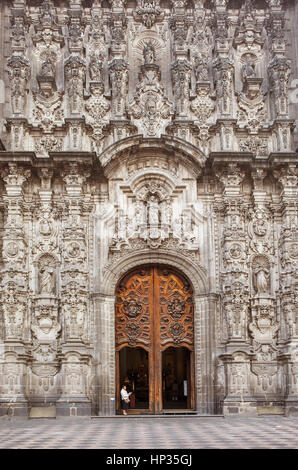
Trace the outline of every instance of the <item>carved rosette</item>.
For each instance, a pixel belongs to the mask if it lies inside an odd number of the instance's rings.
[[[129,301],[125,300],[123,304],[123,311],[127,317],[131,318],[135,318],[139,316],[142,313],[143,309],[141,302],[138,300],[130,299]]]

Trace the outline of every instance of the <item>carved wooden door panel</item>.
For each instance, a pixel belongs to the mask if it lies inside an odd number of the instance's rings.
[[[127,347],[133,348],[140,347],[144,348],[148,353],[149,373],[149,412],[154,412],[154,399],[153,395],[154,385],[154,373],[153,368],[154,364],[152,347],[153,333],[153,323],[154,319],[153,310],[153,291],[154,287],[153,278],[153,271],[151,267],[143,267],[129,274],[124,277],[116,289],[116,297],[115,310],[116,316],[115,320],[116,342],[116,380],[117,408],[119,411],[120,405],[120,383],[119,352],[122,348]]]
[[[120,406],[119,396],[120,389],[119,351],[126,347],[133,348],[142,348],[148,352],[149,392],[149,406],[147,412],[157,414],[163,409],[162,398],[162,352],[168,348],[187,348],[191,355],[191,364],[187,364],[188,370],[193,370],[192,357],[194,335],[192,290],[190,284],[181,274],[162,266],[145,266],[126,275],[116,288],[115,322],[116,342],[116,374],[118,410]],[[193,376],[188,381],[193,385],[189,390],[191,406],[194,405]]]

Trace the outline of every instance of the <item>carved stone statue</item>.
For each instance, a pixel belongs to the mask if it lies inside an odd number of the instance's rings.
[[[243,82],[245,82],[247,78],[256,78],[255,66],[253,60],[253,56],[250,54],[249,53],[246,57],[246,63],[242,66],[241,73],[241,77]]]
[[[257,293],[261,294],[262,293],[268,293],[269,285],[268,281],[269,279],[269,270],[264,267],[265,266],[259,266],[255,271],[255,286]]]
[[[208,63],[207,65],[206,58],[205,60],[199,52],[195,58],[195,70],[196,80],[199,81],[208,81],[209,77],[208,76]]]
[[[53,294],[55,289],[54,270],[52,267],[48,266],[43,266],[40,270],[40,293],[43,294]]]
[[[156,59],[156,57],[154,47],[151,41],[149,41],[145,46],[143,50],[144,62],[146,64],[151,64],[155,63]]]
[[[44,77],[53,77],[54,75],[54,67],[52,62],[51,59],[47,58],[43,63],[42,65],[41,76]]]
[[[149,201],[148,204],[148,208],[149,224],[158,224],[159,220],[159,208],[157,199],[153,196],[151,196]]]

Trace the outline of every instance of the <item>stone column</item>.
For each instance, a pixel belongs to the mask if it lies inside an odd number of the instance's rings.
[[[271,99],[272,113],[275,118],[273,125],[273,131],[275,135],[275,149],[279,152],[286,152],[291,150],[291,136],[294,121],[289,118],[289,108],[288,91],[290,80],[292,62],[286,56],[286,47],[285,12],[282,7],[281,3],[276,4],[276,1],[274,5],[270,5],[268,19],[266,23],[268,38],[268,43],[271,59],[268,66],[269,89],[272,100]]]
[[[196,408],[199,414],[211,414],[215,413],[215,396],[216,392],[215,385],[215,358],[214,354],[215,348],[215,326],[216,310],[218,303],[217,295],[210,294],[208,295],[199,295],[194,298],[194,321],[195,335],[194,352],[195,374],[196,404]]]
[[[88,214],[83,209],[84,194],[83,187],[85,181],[90,175],[89,170],[75,162],[65,165],[63,172],[63,178],[65,185],[65,200],[67,208],[66,216],[63,221],[62,262],[61,282],[62,286],[61,304],[62,316],[62,348],[61,355],[63,384],[61,397],[57,403],[57,415],[66,416],[70,415],[85,416],[91,413],[90,391],[92,376],[92,364],[90,352],[90,311],[89,298],[88,245],[87,226]]]
[[[115,301],[114,296],[109,296],[102,294],[94,294],[93,297],[95,317],[95,325],[96,335],[95,340],[96,350],[95,354],[96,366],[96,385],[95,392],[97,396],[97,406],[96,414],[103,416],[116,415],[116,398],[115,365]]]
[[[295,352],[298,345],[298,313],[297,306],[298,302],[297,289],[297,272],[298,242],[297,231],[298,223],[297,200],[297,192],[298,172],[297,165],[292,164],[288,164],[283,166],[277,171],[273,173],[282,187],[281,194],[282,226],[279,241],[279,252],[281,269],[280,276],[280,293],[281,315],[284,325],[284,342],[282,355],[285,366],[284,371],[288,385],[287,390],[287,395],[285,403],[287,413],[298,414],[298,358]]]
[[[22,186],[30,176],[30,170],[19,166],[15,163],[9,163],[7,167],[1,170],[1,176],[5,183],[6,193],[3,197],[6,208],[6,217],[3,234],[3,266],[1,274],[2,279],[1,286],[1,310],[2,322],[1,341],[2,345],[0,353],[1,370],[0,403],[0,414],[27,415],[27,401],[25,387],[26,368],[28,359],[26,346],[29,340],[28,295],[27,252],[27,242],[24,227],[24,215],[23,210],[24,198]]]
[[[31,325],[32,345],[30,349],[31,360],[28,375],[28,396],[33,412],[38,413],[42,416],[46,416],[48,412],[47,407],[51,407],[56,401],[59,395],[59,373],[60,363],[59,359],[61,324],[59,309],[59,301],[60,271],[61,263],[59,249],[59,223],[55,215],[56,209],[52,200],[52,187],[51,182],[54,170],[45,167],[38,170],[41,183],[39,190],[39,199],[34,209],[30,243],[31,247],[29,263],[29,280],[31,288]]]
[[[239,412],[244,412],[243,402],[250,401],[249,378],[249,353],[250,349],[248,333],[249,297],[249,275],[247,265],[247,237],[245,229],[245,220],[246,206],[241,193],[241,184],[246,174],[236,163],[229,163],[226,168],[218,168],[216,174],[223,185],[222,206],[225,221],[222,242],[222,265],[223,269],[221,273],[222,285],[222,314],[223,336],[225,343],[224,353],[220,357],[224,364],[226,394],[223,405],[224,414],[236,413],[236,407]],[[239,370],[246,374],[243,378],[243,384],[238,381]]]

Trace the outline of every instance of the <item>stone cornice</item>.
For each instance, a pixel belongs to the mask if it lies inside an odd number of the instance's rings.
[[[11,162],[28,163],[35,167],[52,167],[58,163],[62,163],[75,162],[89,164],[91,165],[95,163],[95,153],[91,152],[80,152],[76,151],[72,152],[50,152],[49,158],[43,158],[37,157],[35,152],[26,152],[22,151],[18,152],[0,151],[0,163],[9,163]]]
[[[251,163],[253,167],[256,165],[261,166],[268,167],[273,164],[288,163],[298,163],[298,152],[278,152],[269,154],[268,158],[261,158],[256,157],[250,152],[230,152],[224,151],[222,152],[210,152],[209,160],[213,166],[214,164],[231,162],[238,163]]]

